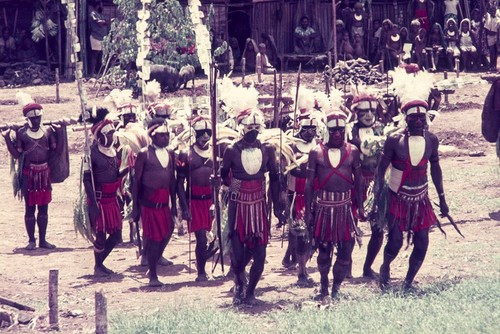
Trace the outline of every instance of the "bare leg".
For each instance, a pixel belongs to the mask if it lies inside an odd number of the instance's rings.
[[[407,290],[411,289],[413,281],[421,266],[425,258],[428,247],[429,241],[429,229],[427,229],[422,231],[416,232],[414,236],[414,248],[410,257],[409,264],[409,268],[405,279],[403,284],[403,288]]]
[[[352,263],[352,252],[354,248],[355,240],[351,240],[347,241],[340,242],[337,248],[337,258],[334,265],[332,270],[333,276],[332,296],[334,299],[338,295],[340,288],[341,283],[343,282],[347,275],[350,267]]]
[[[390,266],[391,262],[395,259],[399,252],[403,244],[403,235],[398,225],[394,223],[394,219],[389,215],[389,225],[390,227],[387,244],[384,250],[384,258],[383,263],[380,268],[380,278],[379,282],[381,289],[385,289],[389,288],[390,274]]]

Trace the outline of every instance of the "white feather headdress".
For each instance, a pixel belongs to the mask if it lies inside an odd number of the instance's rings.
[[[144,91],[144,95],[146,100],[146,102],[151,103],[157,101],[160,96],[161,92],[161,88],[160,83],[155,80],[153,80],[146,83]]]
[[[391,87],[394,91],[395,95],[399,97],[402,105],[406,104],[410,101],[415,100],[427,101],[430,93],[434,85],[434,78],[432,74],[424,71],[420,71],[415,74],[415,73],[408,74],[404,68],[400,68],[398,67],[391,73],[393,80]]]
[[[24,92],[18,91],[15,96],[18,103],[19,104],[24,107],[26,105],[32,103],[34,103],[34,101],[30,95]]]
[[[246,88],[241,85],[236,86],[230,78],[224,77],[220,82],[217,89],[218,99],[223,102],[222,110],[226,113],[228,117],[236,117],[241,110],[256,108],[258,104],[258,100],[259,92],[252,86]]]
[[[105,103],[111,103],[117,108],[125,104],[131,103],[133,100],[132,94],[133,94],[132,90],[128,89],[123,90],[117,89],[113,89],[109,94],[104,100]]]

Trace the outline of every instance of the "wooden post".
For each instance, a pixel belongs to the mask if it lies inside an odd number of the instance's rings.
[[[61,12],[59,4],[56,3],[57,10],[57,14],[58,34],[58,68],[60,73],[62,73],[62,33],[61,16]]]
[[[107,325],[107,301],[102,290],[95,292],[95,312],[96,316],[95,320],[96,324],[96,329],[95,334],[108,334]]]
[[[460,62],[459,58],[455,58],[455,65],[456,77],[459,78],[460,74]]]
[[[444,96],[445,94],[445,104],[449,104],[448,93],[447,94],[445,90]],[[447,71],[444,71],[443,74],[444,74],[444,78],[445,80],[448,79],[448,75]]]
[[[333,66],[335,66],[336,65],[338,60],[337,47],[337,40],[336,21],[336,1],[334,0],[332,0],[332,18],[333,38],[333,49],[334,61]]]
[[[15,12],[14,23],[12,33],[15,34],[16,34],[17,27],[18,15],[18,8],[16,8]]]
[[[49,272],[49,323],[52,330],[59,330],[58,317],[58,269],[51,269]]]
[[[55,71],[55,75],[56,93],[56,103],[60,103],[60,99],[59,88],[60,81],[59,68],[56,68]]]

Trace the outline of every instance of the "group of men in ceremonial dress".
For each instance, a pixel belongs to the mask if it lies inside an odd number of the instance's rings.
[[[372,230],[362,275],[369,279],[378,279],[381,288],[386,289],[390,282],[390,265],[402,247],[404,232],[414,245],[403,287],[409,289],[424,260],[429,242],[429,229],[437,222],[428,193],[427,163],[438,195],[441,214],[448,214],[439,162],[437,137],[429,131],[429,89],[418,95],[407,85],[404,91],[394,88],[399,100],[401,116],[388,123],[378,96],[367,89],[355,91],[346,107],[333,100],[327,105],[304,108],[290,126],[292,134],[282,133],[294,153],[290,165],[284,168],[282,150],[259,138],[265,131],[265,115],[256,107],[234,110],[234,120],[239,134],[224,150],[212,147],[211,140],[216,128],[206,115],[194,115],[183,123],[188,135],[181,146],[173,147],[172,107],[161,103],[150,103],[146,130],[140,126],[134,114],[137,107],[130,103],[117,107],[122,122],[117,129],[106,108],[95,108],[90,114],[92,143],[84,161],[83,181],[94,239],[95,275],[113,275],[103,262],[122,238],[123,203],[131,205],[131,221],[142,224],[143,260],[149,267],[149,287],[162,286],[157,273],[157,266],[166,260],[162,256],[176,225],[178,203],[181,216],[196,239],[196,282],[209,280],[205,263],[215,252],[211,238],[214,196],[220,196],[217,190],[221,186],[227,217],[226,231],[234,283],[234,304],[255,303],[255,289],[263,273],[271,230],[271,210],[281,225],[289,224],[289,245],[282,263],[287,267],[298,265],[298,287],[314,287],[315,283],[307,272],[307,263],[317,249],[317,265],[320,275],[319,298],[338,295],[342,282],[351,275],[353,249],[360,236],[359,222],[368,221]],[[25,222],[29,240],[27,250],[35,249],[35,220],[39,227],[39,247],[54,248],[46,239],[48,203],[51,199],[49,155],[65,143],[57,135],[57,127],[41,126],[42,106],[30,102],[22,109],[28,123],[16,131],[14,139],[9,131],[3,132],[12,158],[22,159],[21,190],[26,203]],[[389,232],[379,275],[371,268],[383,242],[385,229]],[[213,152],[222,160],[219,177],[214,169]],[[130,198],[123,200],[125,178],[129,179]],[[413,83],[418,73],[404,74]],[[373,204],[365,213],[365,205],[370,199]],[[252,259],[248,279],[245,269]],[[333,284],[329,278],[330,269],[333,275]],[[386,182],[386,172],[389,168],[390,174]]]

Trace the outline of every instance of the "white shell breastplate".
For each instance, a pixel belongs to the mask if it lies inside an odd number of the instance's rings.
[[[328,152],[328,158],[330,163],[332,167],[337,168],[340,161],[341,156],[341,152],[340,149],[335,148],[333,149],[329,149]]]
[[[35,132],[34,132],[30,129],[27,130],[27,134],[30,138],[35,139],[39,139],[43,137],[44,135],[44,131],[40,128]]]
[[[370,143],[370,139],[372,139],[374,135],[373,129],[370,127],[368,128],[359,128],[359,134],[361,145],[360,143],[360,148],[361,152],[365,155],[369,155],[370,151],[364,144],[367,140],[369,144]]]
[[[243,149],[241,153],[241,159],[242,165],[246,172],[250,175],[254,175],[258,173],[262,165],[262,150],[259,148],[251,148],[247,149]]]
[[[162,167],[165,168],[168,166],[169,160],[169,155],[167,150],[166,149],[156,148],[155,151],[156,156]]]
[[[299,152],[308,154],[311,150],[311,149],[315,147],[316,145],[315,141],[309,142],[310,143],[303,141],[305,142],[297,142],[296,146]]]
[[[419,164],[423,157],[425,150],[425,138],[421,136],[412,136],[408,138],[409,151],[410,159],[412,166],[416,166]]]

